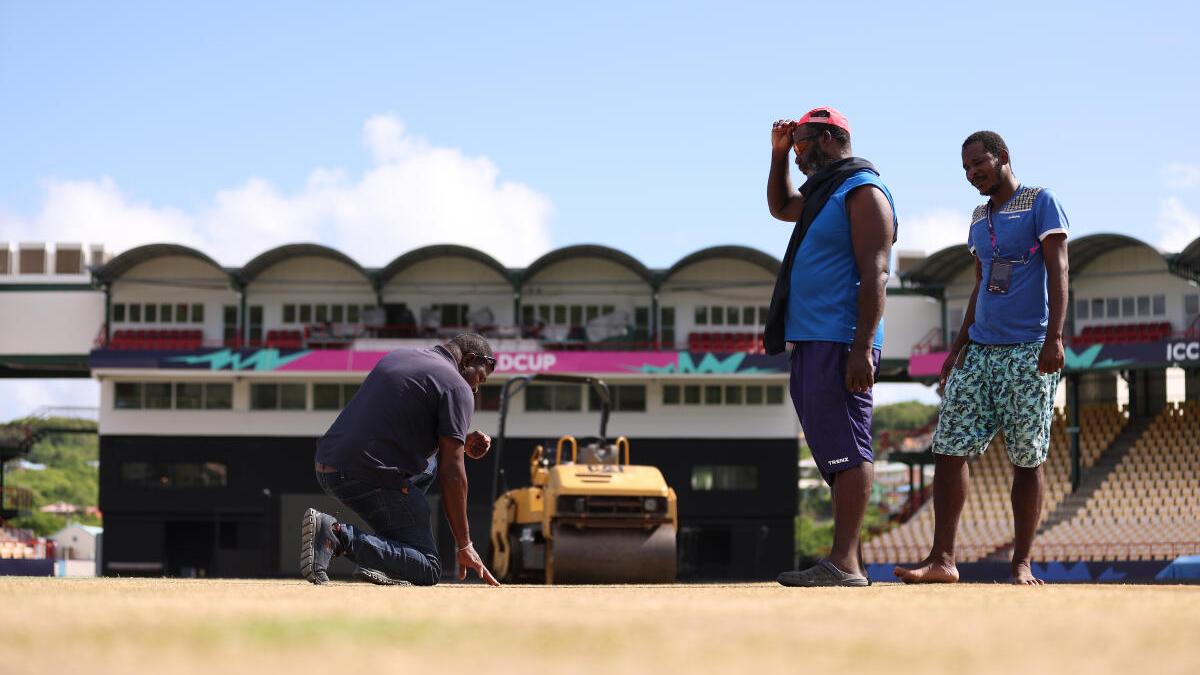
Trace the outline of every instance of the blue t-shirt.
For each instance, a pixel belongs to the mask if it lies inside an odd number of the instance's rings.
[[[1045,340],[1049,316],[1047,275],[1041,241],[1051,234],[1067,234],[1068,220],[1060,204],[1049,189],[1021,186],[1002,207],[992,212],[991,219],[997,240],[995,257],[1022,262],[1014,265],[1008,293],[995,293],[987,290],[994,256],[987,223],[988,203],[975,208],[967,242],[970,250],[982,263],[982,275],[975,308],[974,322],[969,328],[968,335],[972,341],[983,344],[1016,344]]]
[[[858,318],[858,295],[861,279],[854,253],[845,199],[853,189],[868,185],[875,186],[884,193],[892,207],[895,228],[895,208],[891,194],[878,175],[868,170],[861,170],[845,180],[834,193],[813,221],[796,254],[791,273],[791,283],[785,325],[785,336],[787,341],[827,341],[853,344]],[[882,318],[874,334],[873,348],[883,349],[883,323]]]
[[[408,478],[425,471],[430,457],[437,451],[439,437],[450,437],[465,442],[474,409],[474,396],[451,354],[442,346],[429,349],[398,349],[384,356],[368,375],[357,392],[319,442],[315,461],[336,467],[346,474],[378,486],[396,488],[402,487]]]

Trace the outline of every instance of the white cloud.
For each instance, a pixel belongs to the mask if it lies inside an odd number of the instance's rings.
[[[42,406],[73,406],[95,407],[99,406],[100,388],[98,381],[87,379],[0,379],[0,423],[29,415]]]
[[[285,243],[315,241],[338,248],[366,266],[378,266],[413,248],[434,243],[457,243],[474,246],[511,265],[525,265],[550,247],[548,222],[553,211],[550,199],[524,184],[501,180],[499,169],[487,157],[466,155],[458,149],[438,147],[408,133],[402,121],[388,114],[366,120],[362,138],[375,164],[360,176],[352,177],[343,169],[315,168],[302,190],[284,194],[264,178],[252,178],[244,184],[217,192],[207,204],[193,212],[136,201],[123,193],[111,178],[72,181],[46,180],[43,206],[31,219],[0,212],[0,241],[69,241],[104,244],[115,253],[144,243],[169,242],[195,246],[225,265],[239,265],[266,249]]]
[[[1162,175],[1168,187],[1173,190],[1187,190],[1200,188],[1200,165],[1178,162],[1174,162],[1163,168]]]
[[[966,243],[970,214],[946,209],[937,209],[910,216],[900,215],[898,238],[894,248],[898,251],[919,251],[929,255],[949,246]]]
[[[1181,200],[1175,197],[1170,197],[1162,202],[1156,225],[1159,235],[1157,246],[1161,249],[1171,252],[1178,252],[1200,236],[1200,217],[1188,209]]]

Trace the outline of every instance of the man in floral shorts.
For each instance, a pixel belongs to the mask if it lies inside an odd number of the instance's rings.
[[[959,578],[954,553],[957,524],[966,498],[969,475],[967,460],[983,453],[996,433],[1003,430],[1008,455],[1014,466],[1014,481],[1011,494],[1015,534],[1011,573],[1014,584],[1037,585],[1044,583],[1032,575],[1030,552],[1039,521],[1043,499],[1043,465],[1047,456],[1055,395],[1064,358],[1062,336],[1067,299],[1067,218],[1052,192],[1043,188],[1020,185],[1013,174],[1008,149],[998,133],[983,131],[970,135],[963,144],[962,159],[968,181],[990,200],[974,210],[969,235],[969,249],[975,257],[976,284],[959,334],[940,372],[944,395],[933,443],[937,463],[934,484],[935,533],[930,555],[913,569],[897,567],[894,574],[906,583],[955,583]]]

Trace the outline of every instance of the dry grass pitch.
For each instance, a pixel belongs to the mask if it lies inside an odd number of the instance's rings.
[[[0,578],[0,672],[5,673],[330,673],[532,673],[798,673],[1188,673],[1200,673],[1200,586],[1057,586],[1018,588],[995,585],[919,588],[887,584],[864,589],[787,589],[771,584],[646,587],[510,587],[491,589],[475,585],[445,585],[434,588],[385,588],[341,582],[318,588],[301,581],[57,579]]]

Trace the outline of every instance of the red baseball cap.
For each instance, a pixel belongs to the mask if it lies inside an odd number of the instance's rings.
[[[827,124],[844,129],[849,134],[851,134],[851,128],[848,119],[841,113],[832,107],[822,106],[811,110],[798,120],[798,124],[816,123]]]

